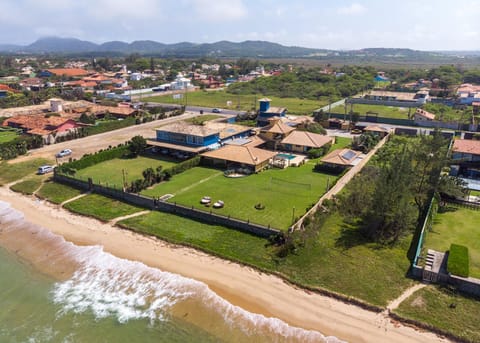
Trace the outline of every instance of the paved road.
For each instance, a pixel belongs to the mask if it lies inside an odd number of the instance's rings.
[[[133,136],[140,135],[146,138],[155,138],[155,128],[182,119],[186,119],[199,115],[195,112],[186,112],[185,114],[178,116],[155,121],[143,124],[131,126],[117,130],[107,132],[61,143],[45,146],[39,149],[30,150],[28,154],[17,158],[10,163],[14,163],[39,158],[55,159],[55,154],[63,149],[70,148],[73,152],[72,156],[61,158],[57,162],[67,161],[69,157],[78,159],[87,153],[92,153],[101,149],[107,148],[109,146],[115,146],[130,140]]]
[[[212,113],[213,108],[206,107],[202,106],[186,106],[186,111],[199,113],[201,111],[205,112],[204,113],[204,114],[208,114]],[[148,106],[156,106],[160,105],[173,107],[179,107],[182,105],[165,103],[149,102],[144,103]],[[246,112],[240,111],[228,109],[221,109],[221,114],[232,115],[242,114]]]

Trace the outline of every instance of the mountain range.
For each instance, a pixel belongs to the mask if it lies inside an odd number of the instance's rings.
[[[185,42],[170,44],[166,44],[150,40],[141,40],[128,43],[121,41],[112,41],[99,44],[74,38],[45,37],[27,45],[0,44],[0,52],[20,54],[55,54],[91,56],[96,55],[127,55],[133,53],[163,57],[228,57],[233,58],[244,57],[267,58],[323,58],[327,57],[341,59],[356,57],[365,59],[372,58],[397,59],[418,59],[467,58],[480,56],[480,52],[462,52],[461,56],[456,52],[443,51],[439,52],[434,52],[405,49],[375,48],[356,50],[337,50],[318,49],[293,46],[286,46],[276,43],[264,41],[249,41],[239,42],[221,41],[213,43],[204,43],[200,44]]]

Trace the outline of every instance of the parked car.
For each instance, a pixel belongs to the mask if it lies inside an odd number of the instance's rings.
[[[212,111],[214,113],[220,113],[223,111],[221,109],[217,108],[213,108]]]
[[[53,166],[47,165],[42,165],[44,166],[40,166],[37,171],[37,174],[44,174],[48,173],[53,172],[54,168]]]
[[[57,152],[56,157],[63,157],[68,156],[72,154],[72,150],[70,149],[65,149],[61,150],[58,154]]]

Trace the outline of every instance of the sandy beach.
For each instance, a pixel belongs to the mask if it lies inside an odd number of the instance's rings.
[[[26,219],[32,223],[40,225],[78,245],[101,245],[108,252],[118,257],[142,262],[149,266],[204,282],[218,294],[233,304],[252,312],[278,318],[291,325],[307,329],[317,330],[327,336],[331,335],[350,342],[446,342],[448,341],[428,332],[424,332],[393,322],[383,314],[378,314],[323,296],[292,287],[276,276],[268,275],[247,267],[211,256],[193,249],[171,245],[160,240],[133,233],[93,219],[75,215],[57,206],[12,192],[4,187],[0,187],[0,199],[10,203],[12,207],[24,213]]]

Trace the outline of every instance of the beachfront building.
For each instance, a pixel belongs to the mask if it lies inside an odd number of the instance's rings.
[[[308,153],[309,150],[313,149],[317,149],[322,147],[328,144],[334,144],[334,137],[318,134],[306,131],[294,130],[286,137],[280,142],[280,148],[285,151],[303,153]]]
[[[322,158],[321,161],[323,165],[334,170],[343,170],[347,168],[351,167],[357,164],[361,161],[362,157],[362,153],[359,151],[353,150],[346,148],[342,149],[338,149],[331,152]]]

